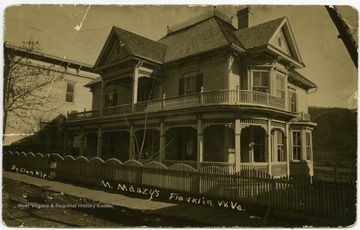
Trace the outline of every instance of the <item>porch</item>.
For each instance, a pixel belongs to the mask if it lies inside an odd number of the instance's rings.
[[[115,106],[106,107],[101,110],[95,110],[79,112],[73,112],[68,115],[68,121],[114,116],[123,116],[133,114],[137,114],[153,112],[168,111],[187,108],[214,106],[220,105],[222,106],[226,105],[233,106],[256,106],[256,107],[273,109],[286,111],[287,107],[284,99],[280,98],[262,92],[243,90],[229,90],[207,91],[202,90],[200,93],[176,97],[170,98],[166,98],[165,93],[161,99],[138,102],[133,105],[131,104],[123,104]]]
[[[68,133],[65,149],[67,154],[72,156],[99,157],[105,160],[115,158],[123,162],[130,160],[135,160],[145,163],[156,160],[168,166],[180,163],[186,164],[198,169],[210,166],[216,166],[232,173],[250,169],[255,169],[277,176],[289,175],[289,162],[290,158],[287,125],[270,119],[222,119],[221,121],[213,119],[205,119],[195,116],[182,125],[163,120],[158,123],[149,124],[146,128],[142,125],[114,128],[108,125],[112,129],[100,128],[96,130],[91,130],[85,127],[78,131],[72,131]]]

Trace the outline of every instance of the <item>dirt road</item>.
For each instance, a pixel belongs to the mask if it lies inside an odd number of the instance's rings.
[[[66,195],[62,193],[49,191],[45,188],[41,188],[4,178],[3,181],[3,222],[9,227],[103,227],[135,227],[140,226],[157,227],[164,226],[188,227],[186,226],[200,227],[205,225],[192,221],[175,218],[165,217],[134,210],[99,203],[89,200]]]

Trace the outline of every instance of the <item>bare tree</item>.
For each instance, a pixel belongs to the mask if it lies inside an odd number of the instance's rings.
[[[30,40],[22,43],[20,47],[11,47],[4,43],[4,58],[3,95],[3,131],[4,135],[7,127],[14,127],[18,128],[21,124],[25,127],[34,127],[39,120],[46,115],[47,112],[55,109],[47,104],[57,99],[51,93],[51,88],[59,81],[63,79],[64,71],[60,69],[53,64],[42,61],[43,55],[38,51],[41,51],[39,42]],[[13,119],[9,121],[10,116]]]

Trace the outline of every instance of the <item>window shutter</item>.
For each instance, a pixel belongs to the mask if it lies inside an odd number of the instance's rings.
[[[185,80],[185,78],[180,78],[179,81],[179,95],[184,95],[184,91],[185,85],[184,86]]]
[[[201,87],[203,87],[203,74],[198,74],[196,78],[196,92],[200,92],[201,91]]]

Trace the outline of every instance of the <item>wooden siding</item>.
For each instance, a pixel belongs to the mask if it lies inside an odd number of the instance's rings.
[[[241,87],[240,82],[241,75],[240,60],[237,58],[236,57],[232,65],[231,72],[229,74],[229,79],[230,77],[229,83],[230,81],[229,89],[231,89],[235,90],[237,86],[240,87]]]
[[[219,90],[224,89],[225,73],[225,68],[227,64],[227,59],[219,57],[213,57],[215,59],[205,60],[198,62],[187,63],[180,67],[174,67],[167,71],[164,75],[165,75],[163,85],[163,90],[166,95],[166,98],[176,97],[179,96],[179,82],[182,77],[187,73],[194,72],[203,73],[203,86],[205,91]]]

